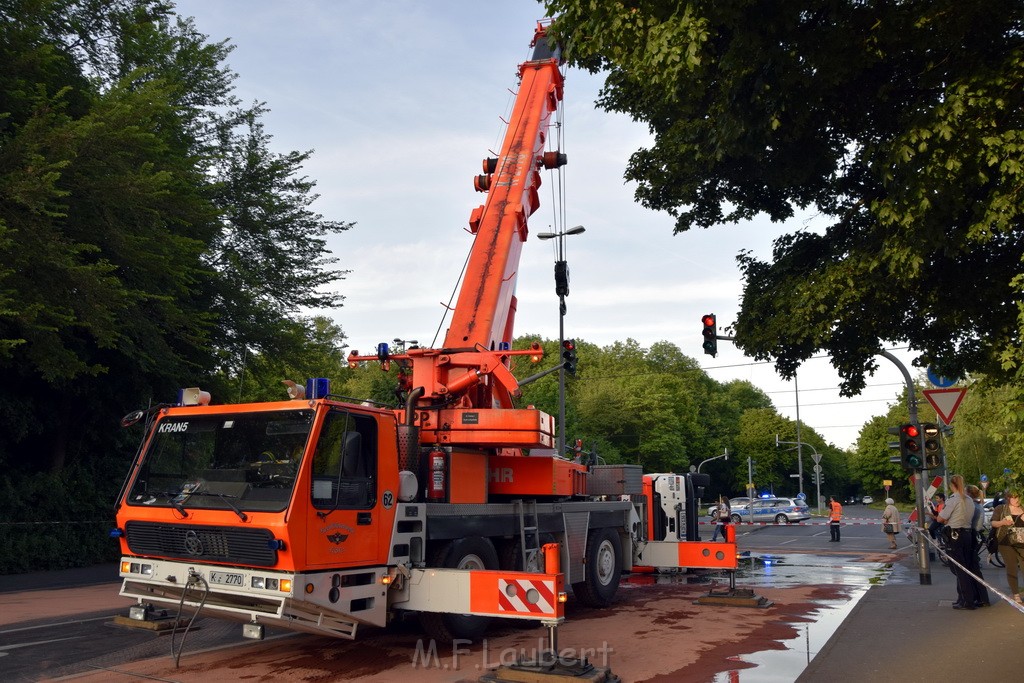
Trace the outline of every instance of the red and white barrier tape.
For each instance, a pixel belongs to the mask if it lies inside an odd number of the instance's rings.
[[[733,526],[828,526],[831,523],[825,519],[821,521],[807,521],[783,523],[769,522],[747,522],[733,523]],[[883,523],[881,520],[867,520],[865,521],[841,521],[840,526],[858,525],[879,526]],[[717,525],[717,522],[708,522],[700,521],[699,525]]]

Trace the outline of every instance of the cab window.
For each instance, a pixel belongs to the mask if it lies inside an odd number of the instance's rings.
[[[370,417],[338,410],[329,413],[321,430],[313,460],[311,497],[314,507],[321,509],[347,508],[354,509],[366,509],[374,506],[376,493],[376,470],[377,428],[376,421]]]

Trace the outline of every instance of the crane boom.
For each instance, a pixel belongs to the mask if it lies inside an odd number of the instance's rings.
[[[410,348],[407,352],[392,356],[384,343],[375,356],[363,356],[353,350],[349,357],[351,365],[365,360],[397,361],[412,372],[402,377],[403,388],[421,409],[432,411],[441,406],[463,409],[512,409],[512,399],[519,394],[518,384],[508,365],[512,355],[542,356],[539,344],[527,351],[510,351],[516,306],[515,289],[522,247],[528,236],[528,219],[539,207],[540,168],[554,169],[566,164],[566,156],[558,151],[545,151],[546,139],[564,95],[560,52],[548,43],[547,22],[540,21],[531,44],[534,49],[531,59],[519,65],[520,84],[499,157],[484,159],[483,173],[474,179],[476,190],[488,193],[486,202],[472,211],[469,222],[474,239],[449,329],[441,349]],[[537,431],[536,437],[523,438],[522,447],[550,447],[548,420],[546,415],[528,431]],[[499,430],[471,428],[467,431],[492,434],[479,439],[493,443]],[[441,426],[449,423],[436,413],[428,419],[425,412],[418,419]],[[420,436],[432,437],[430,431]]]
[[[527,219],[539,208],[540,167],[561,166],[565,160],[564,155],[545,153],[546,135],[563,96],[563,79],[559,69],[560,58],[557,50],[548,46],[545,24],[539,24],[533,42],[533,58],[519,66],[520,86],[499,158],[484,161],[484,174],[476,179],[477,190],[488,192],[487,203],[473,211],[470,222],[475,239],[449,330],[444,343],[445,347],[481,346],[493,350],[502,341],[511,341],[515,309],[515,288],[522,245],[528,237]]]

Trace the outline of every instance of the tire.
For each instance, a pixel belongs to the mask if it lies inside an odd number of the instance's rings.
[[[465,569],[497,569],[499,565],[497,554],[490,540],[480,537],[466,537],[448,543],[444,543],[435,548],[428,559],[428,566],[438,568]],[[443,613],[420,613],[419,618],[422,626],[427,635],[442,643],[450,644],[458,638],[475,642],[482,637],[491,621],[490,617]]]
[[[617,532],[610,528],[591,529],[587,542],[584,572],[586,580],[572,585],[574,595],[581,604],[593,607],[606,607],[610,605],[618,588],[622,569],[622,556],[621,541]]]
[[[732,514],[731,517],[732,522],[735,526],[742,523],[742,518],[737,514]]]
[[[718,519],[720,514],[720,511],[716,509],[710,515],[711,520],[717,522]]]
[[[776,524],[788,524],[789,520],[785,514],[779,513],[781,514],[776,515],[775,520],[774,520]]]

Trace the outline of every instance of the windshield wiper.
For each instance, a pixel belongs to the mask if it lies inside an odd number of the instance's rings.
[[[230,499],[238,499],[238,496],[231,495],[218,492],[200,491],[201,492],[196,492],[192,495],[202,495],[215,496],[221,498],[240,519],[240,520],[244,522],[248,520],[248,516]]]
[[[165,497],[170,505],[180,513],[184,518],[188,518],[188,512],[179,498],[182,494],[179,492],[169,492],[165,491],[158,494],[155,494]]]

